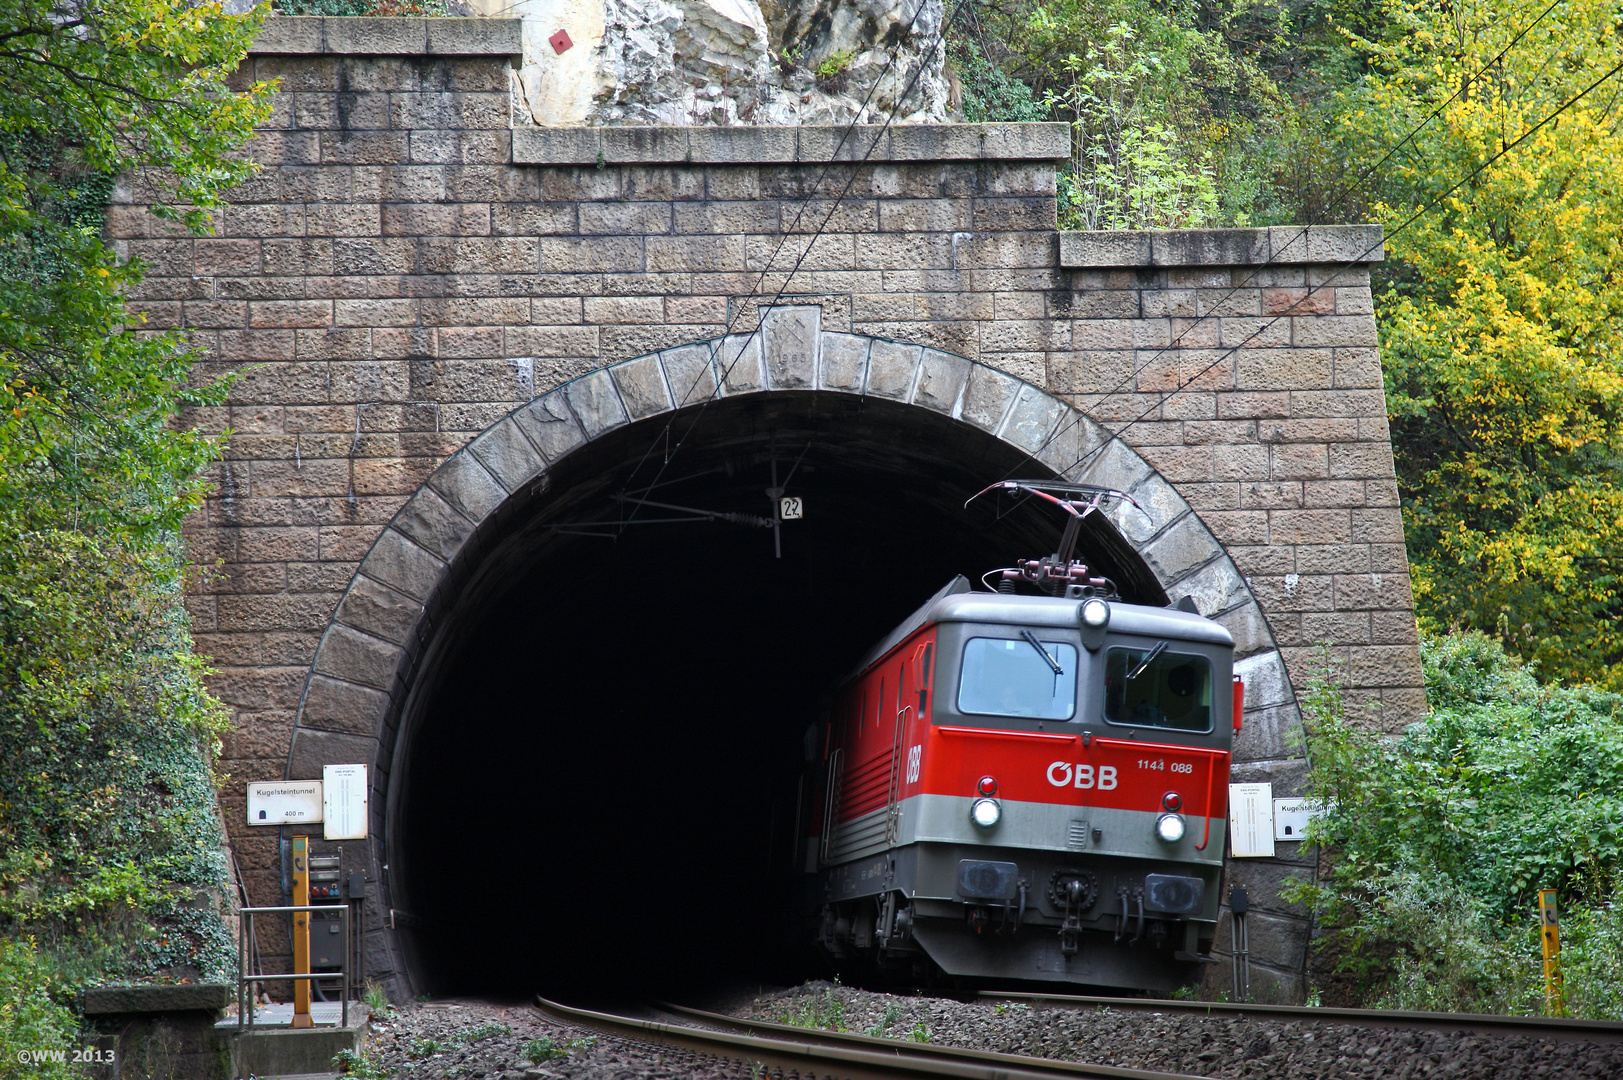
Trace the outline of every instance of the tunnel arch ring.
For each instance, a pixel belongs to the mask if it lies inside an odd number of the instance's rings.
[[[1172,600],[1193,596],[1202,612],[1247,631],[1238,653],[1265,665],[1279,665],[1278,650],[1259,605],[1223,547],[1181,495],[1133,448],[1062,398],[1006,372],[930,346],[822,329],[820,305],[762,307],[760,330],[668,348],[602,367],[551,389],[508,413],[439,465],[382,530],[352,578],[324,631],[304,680],[291,736],[285,776],[318,775],[323,764],[370,764],[371,864],[387,869],[386,829],[401,716],[441,612],[460,588],[468,563],[477,563],[505,508],[546,487],[549,469],[609,432],[707,401],[789,391],[860,396],[928,410],[1009,444],[1061,479],[1124,489],[1138,506],[1121,502],[1105,511]],[[384,918],[368,932],[381,934],[403,997],[414,992],[400,946],[386,871],[374,902]]]

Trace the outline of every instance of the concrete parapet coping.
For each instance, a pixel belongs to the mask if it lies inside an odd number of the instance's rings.
[[[1068,268],[1115,268],[1278,265],[1382,262],[1384,258],[1383,228],[1378,224],[1330,226],[1275,226],[1275,228],[1060,232],[1060,266]]]
[[[253,55],[338,55],[377,56],[412,55],[476,56],[487,55],[517,57],[522,53],[522,20],[457,17],[424,18],[381,17],[291,16],[275,15],[266,19],[262,30],[248,50]]]
[[[212,1011],[223,1009],[235,998],[235,986],[228,983],[188,983],[184,984],[140,984],[91,987],[84,990],[81,997],[81,1008],[86,1015],[108,1015],[177,1012],[200,1010]]]
[[[1064,122],[1019,123],[822,126],[752,126],[728,127],[644,126],[581,128],[514,128],[512,153],[514,164],[565,166],[641,164],[797,164],[836,161],[873,163],[955,161],[1058,161],[1070,155],[1070,133]]]

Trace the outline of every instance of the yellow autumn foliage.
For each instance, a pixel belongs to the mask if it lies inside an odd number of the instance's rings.
[[[1454,626],[1494,632],[1546,677],[1623,687],[1623,368],[1623,135],[1618,128],[1623,44],[1615,2],[1565,0],[1550,7],[1507,0],[1389,1],[1381,40],[1353,39],[1370,64],[1368,76],[1344,98],[1342,118],[1348,141],[1374,159],[1418,126],[1421,131],[1385,163],[1373,209],[1388,226],[1388,287],[1377,303],[1405,519],[1422,627],[1436,632]],[[1496,160],[1495,156],[1535,127],[1537,132]]]

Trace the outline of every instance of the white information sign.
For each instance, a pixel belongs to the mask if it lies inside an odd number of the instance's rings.
[[[323,819],[323,782],[318,780],[298,780],[294,781],[253,782],[247,783],[247,817],[249,825],[271,825],[320,823]]]
[[[780,519],[785,520],[801,520],[804,515],[803,497],[782,497],[780,501]]]
[[[324,804],[324,840],[365,839],[368,833],[367,801],[368,797],[367,768],[364,764],[324,765],[323,772]]]
[[[1274,836],[1276,840],[1301,841],[1309,823],[1324,812],[1324,805],[1311,799],[1273,799]]]
[[[1230,825],[1232,856],[1237,857],[1268,857],[1275,855],[1275,842],[1271,785],[1267,783],[1229,784]]]

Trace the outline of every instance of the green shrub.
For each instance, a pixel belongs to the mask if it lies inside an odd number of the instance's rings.
[[[1623,927],[1618,905],[1623,864],[1623,697],[1595,690],[1541,685],[1493,639],[1464,632],[1422,642],[1422,657],[1433,714],[1398,737],[1355,731],[1343,716],[1333,672],[1326,667],[1304,696],[1312,792],[1330,807],[1309,833],[1333,852],[1329,871],[1316,886],[1299,885],[1297,896],[1314,904],[1327,928],[1328,952],[1362,1004],[1524,1014],[1542,1008],[1540,953],[1533,911],[1537,889],[1556,888],[1563,910],[1567,996],[1573,1015],[1623,1018],[1623,960],[1617,947]]]
[[[0,1075],[56,1080],[76,1075],[69,1060],[73,1049],[79,1044],[77,1022],[72,1011],[53,1000],[51,992],[56,980],[48,962],[40,955],[32,938],[20,938],[0,941]],[[22,1055],[31,1055],[27,1064],[21,1064]]]

